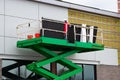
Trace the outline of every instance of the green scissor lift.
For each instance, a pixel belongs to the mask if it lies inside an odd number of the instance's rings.
[[[17,43],[17,47],[20,48],[29,48],[33,50],[39,52],[37,53],[41,54],[46,57],[46,59],[32,63],[28,65],[27,64],[27,69],[28,69],[33,72],[48,79],[49,80],[64,80],[80,72],[82,72],[82,68],[79,66],[73,63],[72,62],[72,61],[66,59],[65,57],[67,57],[73,54],[77,53],[93,51],[102,50],[104,49],[104,46],[102,44],[90,43],[81,42],[75,41],[75,43],[68,43],[68,41],[63,39],[50,38],[46,37],[41,37],[39,38],[35,38],[27,40],[19,41]],[[58,63],[68,68],[69,70],[63,73],[59,76],[54,74],[48,70],[42,67],[48,64],[52,63],[54,62]],[[55,51],[60,51],[61,53],[59,54],[55,53]]]

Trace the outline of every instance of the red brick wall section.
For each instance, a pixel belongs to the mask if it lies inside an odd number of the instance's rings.
[[[108,65],[110,66],[104,65],[98,65],[97,68],[97,80],[120,80],[120,66],[112,66]]]
[[[120,13],[120,0],[118,0],[118,13]]]

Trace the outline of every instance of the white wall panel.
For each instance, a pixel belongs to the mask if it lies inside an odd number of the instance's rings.
[[[5,0],[5,11],[7,15],[17,16],[20,17],[24,17],[22,18],[26,17],[24,18],[38,19],[38,3],[27,0]]]
[[[17,34],[16,29],[17,25],[25,23],[30,21],[31,20],[24,19],[13,17],[6,16],[5,19],[5,36],[12,37],[17,37]]]
[[[17,48],[16,46],[17,42],[17,39],[15,38],[7,38],[6,36],[5,41],[5,54],[7,54],[14,55],[12,54],[17,55],[28,55],[26,57],[31,55],[34,56],[40,56],[38,53],[30,49],[21,48]]]
[[[4,14],[4,0],[0,0],[0,14]]]
[[[118,65],[118,53],[116,49],[107,49],[107,47],[104,51],[100,51],[96,52],[96,60],[101,62],[99,63],[101,64],[114,65]]]
[[[0,36],[4,36],[4,16],[2,15],[0,15]]]
[[[64,8],[51,5],[44,4],[40,4],[39,7],[39,14],[40,18],[39,16],[40,20],[41,18],[42,17],[52,19],[64,21],[64,20],[68,20],[68,9]]]
[[[96,55],[95,54],[97,53],[93,52],[88,52],[84,53],[77,53],[69,57],[72,59],[76,59],[87,60],[95,60],[96,59]]]
[[[106,48],[104,50],[91,52],[83,53],[77,53],[69,57],[71,60],[73,59],[75,63],[76,61],[82,63],[84,62],[90,64],[94,64],[96,62],[98,64],[111,65],[118,65],[118,54],[116,49],[112,49]]]
[[[0,54],[4,54],[4,37],[0,37]]]

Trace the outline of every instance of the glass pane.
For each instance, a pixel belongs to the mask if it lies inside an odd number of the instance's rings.
[[[84,69],[84,80],[95,80],[94,77],[94,66],[92,65],[83,65]]]

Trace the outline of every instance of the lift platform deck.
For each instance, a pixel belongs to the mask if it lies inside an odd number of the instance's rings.
[[[78,49],[82,49],[84,51],[89,52],[87,51],[92,51],[103,50],[104,49],[104,45],[100,44],[93,43],[87,42],[89,43],[83,42],[74,41],[76,42],[74,43],[68,43],[67,40],[59,39],[55,38],[41,37],[39,38],[35,38],[28,40],[18,41],[17,43],[17,47],[20,48],[29,48],[35,45],[37,45],[49,48],[49,49],[57,51],[62,50],[68,50],[69,48],[69,50],[77,48]]]

